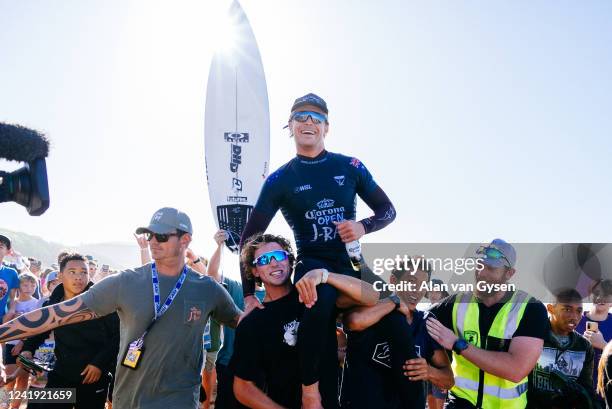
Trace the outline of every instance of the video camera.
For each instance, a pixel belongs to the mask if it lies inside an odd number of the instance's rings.
[[[39,132],[17,125],[11,125],[0,122],[0,158],[20,162],[26,162],[25,166],[10,173],[0,170],[0,203],[13,201],[25,207],[30,215],[35,216],[42,215],[48,208],[50,203],[46,164],[45,159],[48,155],[49,145],[48,140]]]

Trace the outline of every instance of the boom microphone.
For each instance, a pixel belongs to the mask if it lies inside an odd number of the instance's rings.
[[[47,158],[49,149],[49,143],[44,135],[34,130],[29,129],[19,125],[11,125],[0,122],[0,157],[8,160],[22,162],[31,162],[40,158]]]
[[[11,201],[15,202],[25,207],[30,215],[38,216],[44,213],[48,208],[50,202],[45,158],[48,154],[49,143],[45,136],[34,130],[18,125],[0,123],[0,157],[11,161],[26,162],[25,166],[10,173],[0,170],[0,203]]]

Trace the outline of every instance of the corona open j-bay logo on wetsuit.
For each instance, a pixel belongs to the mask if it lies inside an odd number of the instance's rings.
[[[334,207],[335,200],[324,198],[324,199],[316,203],[317,209],[310,210],[305,213],[305,219],[317,222],[312,224],[313,230],[313,239],[310,241],[316,241],[322,237],[324,242],[326,242],[335,238],[337,234],[336,228],[332,223],[344,221],[344,215],[345,209],[343,206],[339,207]]]

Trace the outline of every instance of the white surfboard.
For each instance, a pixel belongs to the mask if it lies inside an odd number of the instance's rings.
[[[268,97],[264,71],[255,37],[245,14],[237,1],[233,1],[229,10],[229,20],[233,27],[233,45],[231,49],[216,51],[212,61],[208,79],[205,112],[205,158],[209,195],[213,213],[218,227],[230,231],[230,236],[225,242],[231,250],[237,251],[240,236],[250,215],[269,170],[270,145],[269,138],[270,131]]]

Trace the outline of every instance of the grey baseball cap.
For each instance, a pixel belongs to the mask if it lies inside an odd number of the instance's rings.
[[[483,247],[486,248],[492,248],[497,250],[502,253],[505,258],[505,260],[503,258],[487,257],[486,254],[480,256],[483,262],[488,265],[495,268],[499,267],[504,266],[508,267],[507,263],[505,261],[507,261],[512,269],[516,263],[516,252],[513,246],[505,241],[498,238],[493,240],[490,244]]]
[[[156,211],[152,217],[148,227],[139,227],[136,231],[137,234],[141,234],[149,232],[163,234],[171,233],[175,230],[180,230],[192,234],[192,225],[189,217],[185,213],[173,208],[166,207]]]

